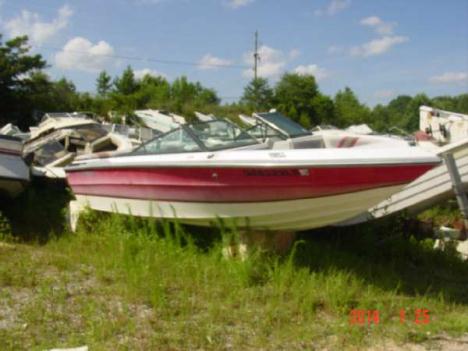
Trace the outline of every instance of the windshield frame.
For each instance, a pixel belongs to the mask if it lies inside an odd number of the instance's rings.
[[[244,130],[235,124],[227,120],[221,119],[223,120],[214,120],[180,125],[164,133],[158,135],[146,142],[140,145],[130,153],[139,155],[144,154],[166,154],[168,153],[150,152],[145,152],[145,146],[153,142],[157,139],[161,139],[179,129],[186,133],[192,140],[195,143],[199,146],[199,150],[188,151],[170,152],[176,154],[183,153],[206,152],[212,152],[233,149],[259,144],[259,141],[253,137]],[[193,126],[198,125],[208,125],[211,123],[220,123],[220,122],[226,124],[230,128],[237,129],[244,138],[249,139],[250,142],[239,145],[222,145],[215,147],[208,147],[193,129]]]
[[[254,114],[257,119],[268,125],[276,130],[280,132],[288,138],[294,138],[306,136],[313,135],[313,133],[306,129],[296,122],[289,118],[278,112],[265,112],[261,113],[256,113]],[[267,119],[270,115],[276,115],[283,119],[288,123],[295,126],[299,127],[303,132],[291,134],[286,130],[277,125],[273,122]]]

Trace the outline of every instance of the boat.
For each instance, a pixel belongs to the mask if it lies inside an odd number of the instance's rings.
[[[63,167],[73,161],[75,157],[79,155],[103,152],[124,152],[131,151],[134,146],[128,136],[114,132],[109,132],[104,125],[97,122],[90,114],[75,112],[71,113],[62,112],[58,113],[46,113],[38,126],[30,128],[30,138],[24,142],[24,148],[23,152],[26,157],[31,157],[32,161],[32,171],[34,176],[58,179],[65,179],[65,174]]]
[[[29,140],[31,141],[48,134],[56,130],[74,128],[79,128],[87,126],[98,125],[98,123],[92,118],[92,114],[83,112],[74,112],[70,113],[66,112],[55,112],[51,113],[45,113],[42,118],[38,126],[34,127],[30,127],[30,136]]]
[[[28,167],[22,157],[22,151],[23,145],[21,139],[6,135],[0,135],[0,195],[9,197],[10,198],[17,196],[25,189],[30,180],[30,172]]]
[[[275,110],[262,113],[253,113],[252,117],[241,115],[239,116],[243,122],[251,125],[246,131],[254,137],[261,141],[272,140],[275,142],[275,148],[284,148],[303,149],[316,148],[322,143],[324,148],[348,148],[353,147],[366,148],[387,147],[385,148],[398,147],[406,147],[414,145],[411,141],[397,136],[372,134],[366,129],[366,133],[355,133],[356,130],[365,130],[362,125],[357,128],[346,130],[342,130],[331,126],[326,128],[317,128],[312,131],[306,129],[299,124]]]
[[[433,141],[439,145],[445,145],[463,140],[468,138],[468,115],[434,108],[427,106],[421,106],[419,111],[420,123],[420,131],[429,136]]]
[[[156,110],[149,109],[145,110],[138,110],[134,111],[135,116],[147,127],[160,132],[164,133],[176,128],[181,124],[186,123],[185,118],[176,114],[161,110]]]
[[[420,129],[416,134],[416,141],[420,147],[432,152],[444,159],[449,155],[453,158],[454,164],[460,180],[460,186],[466,193],[468,189],[468,115],[448,111],[440,110],[426,106],[420,106]],[[437,204],[454,197],[454,184],[446,162],[443,162],[409,184],[399,192],[369,209],[369,211],[343,223],[343,225],[356,224],[390,215],[404,210],[411,214],[417,214]]]
[[[198,120],[202,122],[205,122],[214,120],[218,119],[212,114],[207,114],[209,115],[196,111],[195,110],[195,115]]]
[[[277,148],[270,142],[260,142],[233,124],[221,119],[184,125],[156,137],[130,153],[109,157],[99,157],[77,160],[65,169],[68,182],[76,198],[76,208],[87,206],[95,210],[172,220],[185,224],[208,226],[220,221],[231,223],[240,228],[248,228],[252,230],[296,231],[321,227],[351,218],[383,200],[440,163],[439,158],[428,152],[415,147],[402,147],[396,153],[394,147],[374,149],[360,148],[329,148],[322,142],[313,143],[314,149],[303,149]]]

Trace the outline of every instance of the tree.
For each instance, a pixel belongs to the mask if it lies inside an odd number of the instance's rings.
[[[214,90],[203,87],[199,82],[193,83],[188,81],[186,77],[183,76],[178,78],[172,83],[170,91],[171,103],[171,108],[174,112],[183,113],[189,117],[192,116],[195,109],[199,109],[208,105],[218,105],[220,100],[217,96]]]
[[[300,75],[293,73],[286,73],[275,86],[275,102],[276,100],[278,110],[284,113],[294,120],[299,122],[301,119],[303,124],[306,124],[305,119],[309,119],[309,125],[313,124],[317,124],[320,122],[314,107],[314,100],[319,94],[318,87],[315,78],[311,75]]]
[[[329,97],[320,93],[313,98],[312,97],[311,105],[314,111],[314,121],[316,125],[323,124],[335,124],[335,109],[333,100]]]
[[[468,94],[462,94],[456,97],[456,106],[455,111],[458,112],[466,114],[468,114]]]
[[[99,75],[96,82],[97,90],[98,95],[102,96],[106,96],[110,91],[112,87],[111,79],[110,75],[108,75],[106,71],[102,71]]]
[[[138,90],[138,85],[135,78],[134,73],[131,67],[132,66],[127,66],[127,67],[122,74],[121,78],[116,78],[114,82],[114,85],[117,93],[124,95],[130,95]]]
[[[341,90],[336,94],[334,103],[335,105],[336,120],[339,126],[348,126],[354,124],[368,123],[370,118],[370,111],[368,107],[360,103],[358,99],[354,93],[349,87],[345,87],[345,88],[342,92]]]
[[[164,77],[160,76],[153,76],[147,73],[143,78],[139,80],[139,88],[136,94],[138,98],[138,105],[143,108],[167,109],[170,98],[170,84]]]
[[[25,127],[31,122],[31,104],[28,103],[28,91],[31,90],[34,83],[31,79],[32,74],[46,67],[46,62],[41,55],[28,55],[30,48],[27,44],[28,40],[27,36],[17,37],[3,43],[1,33],[0,36],[0,122],[5,123],[11,121],[18,123]]]
[[[270,87],[268,83],[267,79],[262,78],[258,78],[250,81],[248,85],[244,89],[243,95],[241,99],[241,103],[245,105],[252,111],[261,111],[267,110],[271,108],[273,104],[273,91]]]
[[[425,93],[421,93],[414,96],[411,101],[408,105],[407,110],[405,114],[405,125],[403,126],[407,131],[411,132],[419,129],[419,107],[422,105],[431,105],[431,101]]]

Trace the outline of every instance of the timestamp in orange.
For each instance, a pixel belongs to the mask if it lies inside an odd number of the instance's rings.
[[[354,309],[350,311],[349,320],[349,324],[352,325],[362,326],[367,325],[378,325],[381,321],[381,312],[378,310]],[[423,308],[418,308],[413,310],[400,309],[399,314],[399,319],[400,323],[413,323],[419,325],[426,325],[430,323],[430,310]]]

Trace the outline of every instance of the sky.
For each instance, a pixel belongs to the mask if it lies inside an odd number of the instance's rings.
[[[119,75],[130,64],[139,78],[146,73],[165,76],[170,81],[182,75],[216,90],[224,102],[236,101],[242,94],[244,88],[253,77],[254,32],[259,32],[259,76],[267,78],[273,86],[285,72],[314,75],[322,92],[332,96],[347,85],[356,92],[360,100],[371,106],[389,101],[399,95],[405,94],[414,95],[421,92],[434,96],[468,93],[468,0],[181,0],[81,0],[77,1],[49,0],[0,0],[0,32],[5,40],[20,35],[28,34],[33,52],[42,54],[49,64],[48,73],[54,79],[65,77],[72,80],[80,91],[95,92],[96,78],[100,71],[105,70],[113,76]]]

